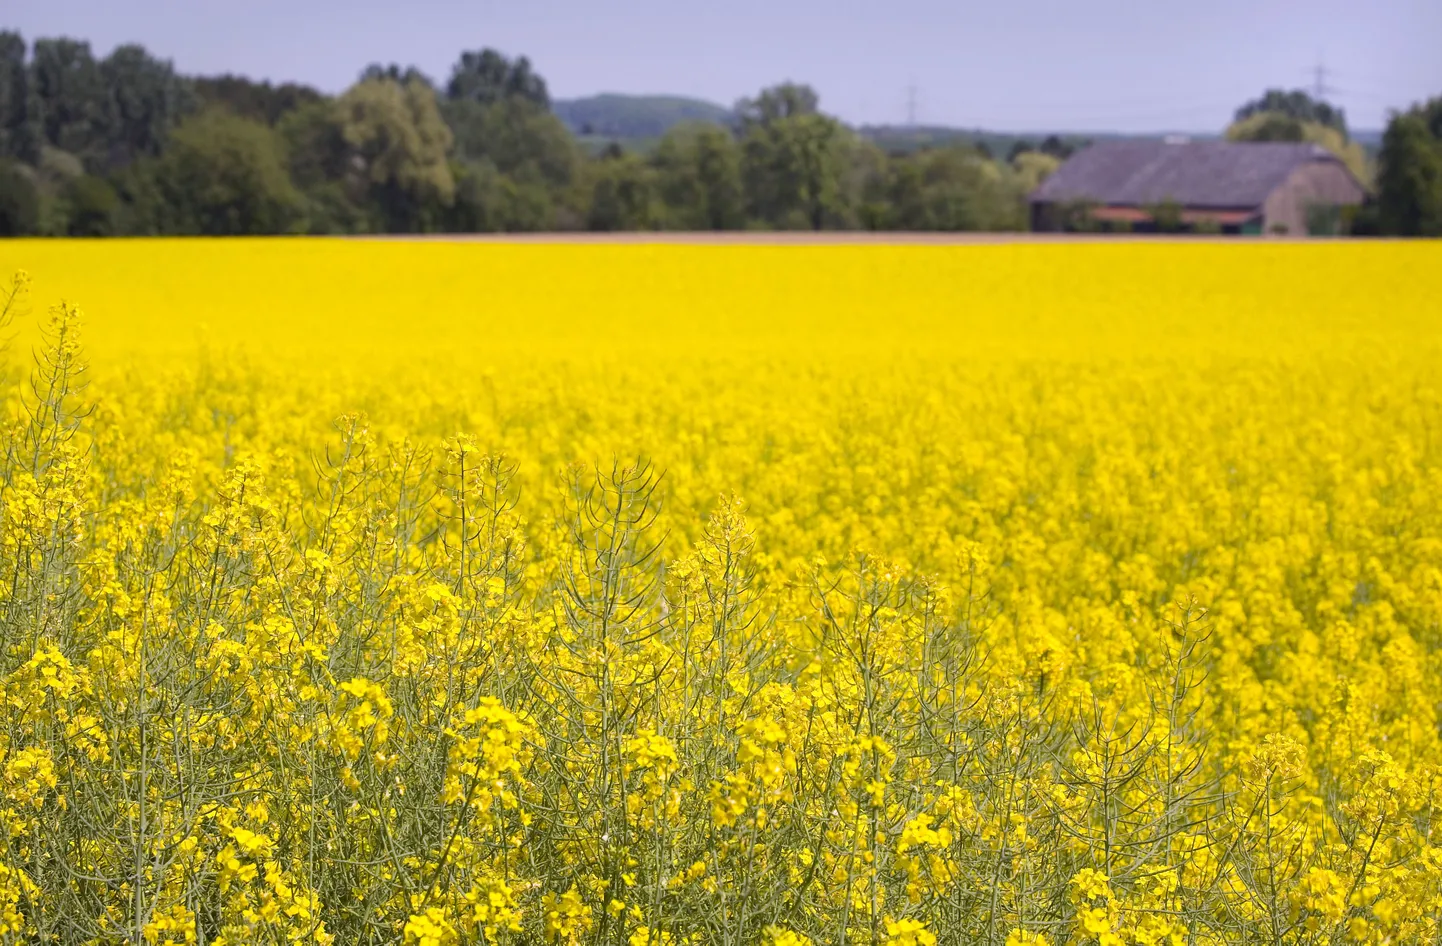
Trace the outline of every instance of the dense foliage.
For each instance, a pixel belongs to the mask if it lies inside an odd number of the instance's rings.
[[[1437,97],[1394,117],[1384,135],[1379,161],[1377,204],[1382,232],[1411,236],[1442,237],[1442,97]]]
[[[1439,711],[1442,701],[1442,377],[1434,299],[1416,275],[1437,269],[1436,245],[856,248],[538,247],[287,241],[10,244],[5,257],[71,265],[41,287],[96,288],[92,344],[73,305],[55,307],[34,336],[20,283],[5,298],[38,359],[7,387],[0,507],[0,925],[7,943],[719,944],[1433,944],[1442,902]]]
[[[1249,101],[1235,111],[1235,122],[1242,122],[1259,115],[1277,116],[1296,121],[1320,125],[1334,129],[1345,138],[1348,131],[1344,111],[1301,90],[1288,91],[1274,88],[1268,90],[1257,99]]]
[[[876,203],[919,172],[910,156],[886,154],[818,109],[814,91],[790,84],[763,91],[756,101],[792,96],[806,106],[783,114],[756,114],[741,128],[678,102],[676,113],[702,119],[656,129],[655,147],[643,156],[610,145],[598,154],[573,135],[552,108],[546,84],[523,56],[513,60],[491,49],[463,52],[443,83],[397,64],[368,66],[355,85],[334,99],[298,84],[269,85],[231,76],[189,79],[134,45],[97,60],[86,43],[39,39],[30,55],[18,34],[0,34],[0,161],[0,233],[65,235],[315,233],[563,230],[920,227],[928,229],[1022,229],[1024,195],[1033,177],[964,143],[945,149],[946,163],[966,166],[933,182],[948,194],[962,187],[968,210],[924,214],[878,211]]]

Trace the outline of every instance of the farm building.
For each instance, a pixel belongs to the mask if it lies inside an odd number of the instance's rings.
[[[1168,229],[1247,234],[1334,234],[1365,196],[1365,188],[1338,158],[1317,144],[1302,143],[1163,140],[1100,142],[1073,155],[1029,196],[1033,230],[1106,229],[1149,231]]]

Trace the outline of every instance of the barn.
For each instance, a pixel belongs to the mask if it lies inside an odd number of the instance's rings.
[[[1032,229],[1040,231],[1078,230],[1197,231],[1242,234],[1336,234],[1366,195],[1366,188],[1337,157],[1323,147],[1308,143],[1159,140],[1102,141],[1072,155],[1029,196]]]

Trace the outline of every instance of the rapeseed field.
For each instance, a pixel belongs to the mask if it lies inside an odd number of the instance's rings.
[[[25,271],[0,296],[11,341],[0,490],[0,943],[836,946],[1438,943],[1442,904],[1442,247],[1437,244],[1076,244],[905,247],[581,246],[265,240],[0,243],[0,268]]]

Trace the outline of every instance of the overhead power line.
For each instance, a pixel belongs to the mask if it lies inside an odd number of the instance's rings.
[[[1327,78],[1330,71],[1320,56],[1317,63],[1312,70],[1312,97],[1316,100],[1323,100],[1338,90],[1327,82]]]

